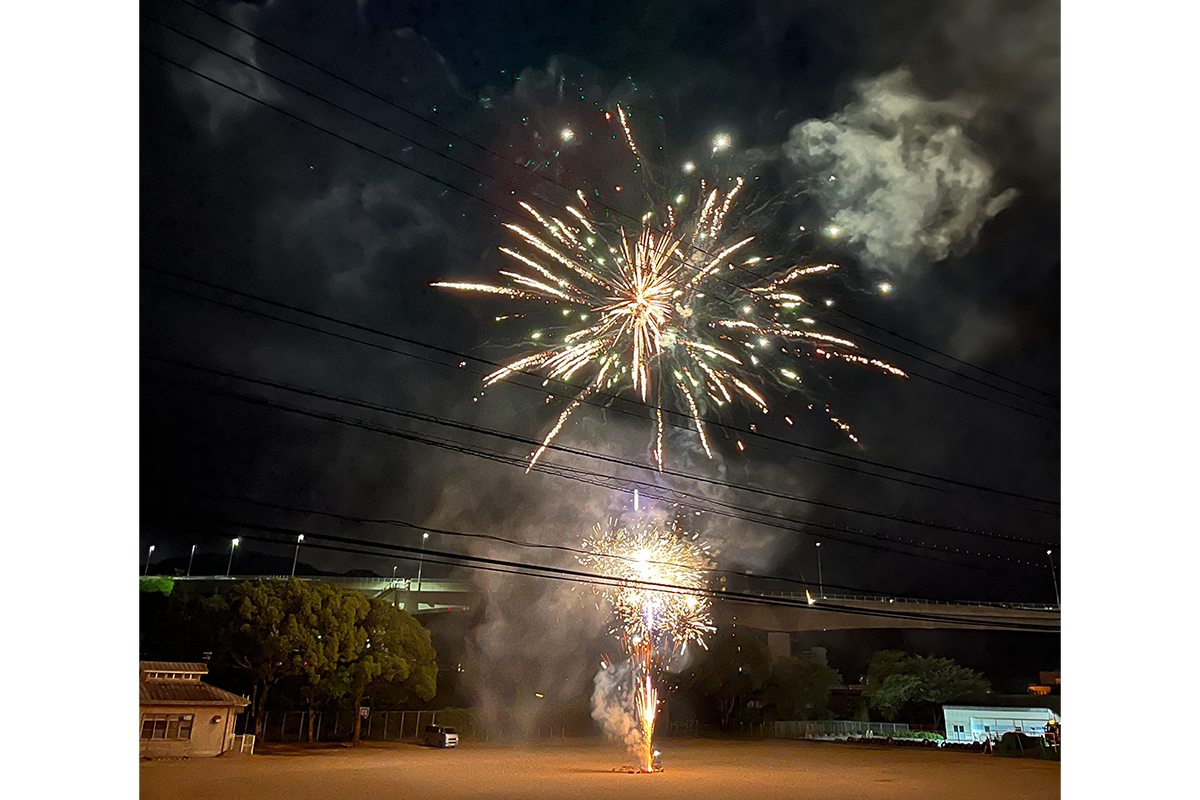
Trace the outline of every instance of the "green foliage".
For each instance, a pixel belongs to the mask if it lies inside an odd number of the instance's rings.
[[[888,734],[894,738],[922,739],[935,740],[942,740],[946,737],[942,733],[927,731],[898,730]]]
[[[313,708],[327,701],[337,699],[345,694],[345,681],[339,679],[339,672],[360,656],[367,642],[367,632],[363,624],[370,608],[368,600],[359,592],[348,591],[326,584],[317,584],[309,588],[303,599],[299,637],[298,673],[305,679],[300,691],[309,707]],[[312,718],[310,714],[310,739]]]
[[[170,596],[174,587],[174,581],[171,577],[156,576],[154,577],[141,577],[139,580],[139,592],[160,592],[164,595]]]
[[[771,665],[771,673],[764,686],[760,697],[765,706],[773,706],[778,719],[797,719],[806,720],[820,718],[827,709],[832,689],[842,683],[841,675],[833,668],[809,659],[800,659],[786,656],[778,659]]]
[[[206,650],[213,653],[212,668],[233,670],[227,679],[255,693],[256,733],[262,737],[266,700],[273,687],[280,686],[279,691],[298,692],[309,709],[349,700],[357,707],[368,692],[381,705],[398,705],[435,697],[438,672],[430,634],[412,616],[385,602],[331,585],[290,579],[240,583],[224,595],[203,595],[182,590],[169,594],[147,589],[143,580],[141,648],[145,658],[164,660],[197,660]]]
[[[899,651],[880,651],[873,656],[869,664],[866,689],[863,694],[871,708],[878,709],[888,720],[894,720],[904,708],[932,709],[935,721],[939,716],[941,705],[983,694],[991,687],[988,681],[979,673],[960,666],[950,659],[916,656]]]
[[[766,645],[748,631],[739,632],[731,628],[721,628],[693,666],[678,677],[680,690],[693,692],[700,697],[712,700],[715,704],[723,727],[727,726],[733,713],[741,703],[762,687],[771,674],[769,652]]]
[[[354,700],[353,707],[358,707],[368,690],[378,702],[400,704],[416,699],[429,700],[436,694],[437,676],[436,653],[432,645],[429,631],[424,628],[409,614],[378,598],[369,600],[370,607],[362,626],[367,638],[358,656],[340,669],[335,679],[343,691]],[[354,742],[359,741],[360,717],[355,717]]]

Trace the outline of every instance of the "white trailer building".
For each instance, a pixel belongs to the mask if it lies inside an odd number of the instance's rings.
[[[981,742],[989,739],[997,741],[1004,732],[1015,731],[1039,737],[1044,734],[1046,723],[1050,721],[1061,722],[1060,716],[1050,709],[1038,707],[982,706],[948,706],[943,706],[947,742]]]

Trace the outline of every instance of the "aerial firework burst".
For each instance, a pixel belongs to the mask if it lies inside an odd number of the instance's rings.
[[[655,420],[654,461],[662,469],[664,411],[688,417],[707,456],[714,456],[702,416],[710,409],[741,402],[768,414],[766,381],[790,391],[804,388],[805,371],[814,376],[812,361],[838,359],[904,377],[902,370],[877,359],[859,355],[855,342],[820,331],[803,310],[808,301],[799,288],[806,279],[838,269],[834,263],[773,265],[774,258],[748,254],[756,235],[729,225],[730,213],[746,182],[740,175],[720,187],[699,179],[699,192],[690,202],[683,192],[666,202],[654,201],[633,232],[608,220],[611,208],[594,209],[581,189],[558,216],[520,202],[533,224],[505,223],[518,241],[498,249],[517,265],[498,272],[504,280],[496,283],[438,282],[432,286],[553,306],[552,319],[528,333],[529,351],[484,378],[487,387],[518,373],[536,373],[574,386],[574,393],[529,461],[531,469],[584,400],[598,392],[617,394],[631,389],[653,411]],[[642,163],[623,108],[617,109],[629,152]]]
[[[613,632],[618,634],[634,666],[634,703],[640,735],[635,746],[640,771],[656,772],[652,737],[658,708],[654,677],[665,659],[691,642],[704,646],[704,637],[714,632],[705,575],[713,564],[705,546],[677,532],[666,531],[650,520],[641,520],[628,526],[597,526],[583,545],[589,553],[580,557],[581,563],[618,582],[606,592],[614,608],[616,624]]]

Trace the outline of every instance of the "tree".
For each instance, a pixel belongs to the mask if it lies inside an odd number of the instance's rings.
[[[770,675],[769,651],[764,643],[750,633],[739,633],[730,627],[718,632],[705,652],[691,668],[680,675],[679,688],[714,700],[722,728],[728,727],[730,719],[740,703],[758,690]]]
[[[916,656],[899,651],[878,651],[869,662],[867,681],[864,697],[870,706],[880,711],[887,719],[892,720],[905,708],[929,710],[935,723],[940,723],[943,704],[986,693],[990,686],[989,682],[979,673],[959,665],[950,659]]]
[[[323,701],[337,698],[344,690],[337,679],[337,672],[359,657],[366,644],[368,635],[363,623],[371,609],[367,599],[361,592],[345,590],[328,584],[316,584],[310,588],[303,598],[300,614],[301,625],[298,630],[299,670],[305,681],[300,691],[309,709],[307,739],[310,743],[314,740],[314,711]]]
[[[436,692],[438,668],[429,632],[409,614],[378,598],[369,600],[370,608],[361,626],[366,638],[358,657],[345,664],[331,680],[337,686],[336,691],[351,697],[355,716],[352,740],[357,746],[361,733],[361,717],[358,711],[368,691],[376,697],[386,697],[394,703],[403,703],[415,698],[430,700]]]
[[[310,589],[303,581],[292,579],[241,583],[232,589],[227,598],[229,613],[225,653],[233,665],[245,673],[256,688],[255,737],[263,741],[266,701],[270,689],[285,678],[301,675],[304,648],[312,634],[308,623],[312,617],[309,598]]]
[[[775,660],[771,667],[771,674],[764,684],[761,696],[764,707],[774,706],[779,719],[817,719],[827,708],[832,689],[842,683],[841,675],[837,670],[811,659],[802,659],[784,656]]]

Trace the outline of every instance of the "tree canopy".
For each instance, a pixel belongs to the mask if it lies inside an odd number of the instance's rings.
[[[989,682],[979,673],[959,665],[952,660],[930,656],[915,656],[904,651],[878,651],[869,662],[867,680],[864,697],[871,708],[878,710],[889,720],[895,719],[904,709],[931,712],[935,721],[940,718],[942,704],[985,694],[990,688]]]
[[[735,629],[722,627],[693,665],[680,674],[678,684],[680,689],[715,701],[722,727],[727,727],[734,711],[754,693],[760,689],[771,674],[769,651],[762,641],[749,632],[739,634]]]
[[[263,737],[267,696],[283,681],[289,693],[297,691],[310,710],[335,701],[352,701],[356,709],[367,694],[394,704],[431,699],[436,692],[437,670],[430,634],[410,615],[379,599],[368,600],[362,593],[331,585],[290,579],[239,583],[224,594],[205,596],[176,592],[169,597],[149,592],[143,593],[143,652],[171,660],[193,660],[204,651],[212,651],[214,667],[231,669],[253,687],[256,736]],[[356,713],[355,742],[359,737]]]
[[[826,713],[832,689],[842,684],[842,677],[838,671],[824,664],[811,659],[784,656],[772,662],[770,675],[763,687],[761,701],[767,710],[773,707],[775,716],[779,719],[797,719],[804,720],[820,718]]]

